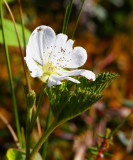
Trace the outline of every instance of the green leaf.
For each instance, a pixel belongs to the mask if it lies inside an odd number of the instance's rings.
[[[57,123],[58,124],[62,123],[73,118],[77,116],[83,112],[87,110],[95,103],[99,100],[100,100],[102,96],[100,93],[105,88],[110,84],[110,82],[118,76],[118,74],[114,73],[113,74],[109,73],[102,73],[98,75],[95,81],[90,81],[87,79],[83,77],[79,78],[80,84],[76,84],[76,85],[72,82],[64,82],[62,85],[58,86],[54,86],[48,89],[47,94],[49,97],[50,101],[50,105],[52,109],[53,114]]]
[[[7,154],[6,155],[8,160],[25,160],[26,156],[25,152],[17,149],[10,148],[7,152]],[[39,153],[37,153],[34,160],[42,160],[42,159]]]
[[[17,36],[15,31],[13,22],[11,20],[5,19],[4,20],[4,25],[5,33],[7,44],[7,45],[12,46],[18,46],[18,41]],[[17,23],[16,24],[18,31],[18,32],[20,39],[21,45],[24,46],[23,39],[22,29],[21,24]],[[27,29],[25,27],[26,42],[27,45],[28,41],[28,40],[31,34],[31,32]],[[2,43],[3,45],[2,31],[0,27],[0,43]]]

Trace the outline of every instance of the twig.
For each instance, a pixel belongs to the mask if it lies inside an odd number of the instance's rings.
[[[20,148],[20,147],[17,136],[16,135],[16,134],[11,126],[2,114],[0,114],[0,118],[5,124],[9,130],[14,140],[17,147]]]

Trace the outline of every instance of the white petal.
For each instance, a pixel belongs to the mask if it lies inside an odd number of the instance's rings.
[[[52,60],[54,63],[54,65],[64,68],[77,68],[85,64],[85,63],[87,59],[87,53],[85,49],[81,47],[75,47],[73,50],[73,45],[74,41],[70,39],[66,43],[67,37],[64,35],[62,33],[60,37],[59,35],[60,41],[58,40],[60,43],[59,47],[56,47],[56,50],[53,51],[54,58]]]
[[[33,77],[39,77],[43,75],[43,69],[42,71],[41,67],[38,66],[36,62],[31,58],[33,57],[26,57],[24,58],[30,71],[32,72],[31,75]]]
[[[79,83],[81,82],[71,77],[66,77],[65,80],[69,80],[75,83]]]
[[[87,53],[85,49],[81,47],[75,47],[73,51],[70,55],[70,60],[67,64],[67,68],[76,68],[80,67],[85,64],[85,63],[87,59]]]
[[[56,67],[57,65],[58,67],[58,63],[60,63],[59,60],[61,60],[62,55],[63,57],[62,52],[65,48],[67,39],[67,35],[61,33],[57,35],[56,38],[55,44],[53,49],[52,54],[50,58],[50,59]]]
[[[48,63],[44,61],[47,61],[50,55],[50,51],[51,53],[55,42],[55,37],[56,39],[55,33],[52,28],[51,28],[47,26],[40,26],[36,28],[32,33],[29,39],[28,44],[26,50],[26,57],[33,59],[33,60],[41,65],[43,65],[43,63]],[[30,68],[28,69],[32,70]],[[35,62],[34,64],[36,64]],[[31,66],[27,66],[29,67]]]
[[[95,75],[92,71],[81,69],[77,70],[67,71],[58,70],[58,73],[62,76],[67,76],[65,77],[72,76],[76,76],[80,75],[85,77],[90,80],[92,79],[93,81],[97,78],[95,78]]]
[[[48,87],[50,87],[54,85],[58,85],[62,84],[59,79],[58,76],[59,75],[55,75],[53,74],[49,77],[48,82]],[[57,77],[56,78],[56,76],[57,76]]]
[[[91,80],[95,81],[96,77],[94,73],[93,72],[88,70],[83,70],[85,71],[80,74],[80,75],[85,77],[90,80],[93,79]]]
[[[54,85],[58,85],[62,84],[61,81],[64,80],[69,80],[75,83],[81,83],[79,81],[71,77],[61,76],[54,74],[53,74],[49,77],[48,84],[49,88],[50,87]]]

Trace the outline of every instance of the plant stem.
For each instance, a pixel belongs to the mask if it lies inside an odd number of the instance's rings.
[[[27,71],[26,64],[24,60],[24,55],[22,49],[20,40],[18,32],[15,21],[14,17],[10,8],[7,2],[5,1],[7,0],[4,0],[4,2],[11,16],[12,20],[14,24],[14,26],[16,33],[18,41],[20,53],[23,66],[24,70],[24,74],[26,79],[26,84],[29,91],[31,88],[29,82]]]
[[[27,106],[27,114],[26,127],[26,160],[29,160],[30,158],[30,138],[31,136],[30,131],[30,127],[32,112],[32,108]]]
[[[49,111],[46,124],[46,130],[44,131],[47,131],[50,126],[50,124],[52,116],[52,112],[51,107],[49,107]],[[43,160],[46,160],[47,147],[48,143],[48,139],[44,142],[42,150],[42,154]]]
[[[68,26],[69,21],[72,8],[73,4],[73,0],[71,0],[70,6],[69,9],[67,16],[66,21],[64,32],[66,35],[66,33]]]
[[[19,141],[18,143],[18,138],[15,132],[12,127],[8,122],[4,116],[0,113],[0,118],[5,124],[9,130],[14,140],[17,147],[20,148]]]
[[[85,0],[83,0],[79,13],[74,27],[71,38],[73,38],[78,24],[81,13],[85,2]]]
[[[30,132],[32,132],[33,129],[35,125],[37,117],[39,113],[40,108],[42,104],[43,98],[44,98],[45,90],[46,85],[43,85],[40,95],[37,107],[35,113],[31,122]]]
[[[25,54],[26,56],[26,40],[24,26],[23,13],[22,9],[21,0],[18,0],[19,9],[21,21],[22,30],[23,38],[24,48]]]
[[[15,118],[16,123],[17,133],[19,141],[20,147],[22,146],[21,137],[20,126],[19,122],[18,113],[15,94],[13,83],[13,80],[12,75],[10,62],[9,58],[8,49],[7,47],[5,34],[3,21],[3,17],[2,4],[2,0],[0,0],[0,16],[1,20],[2,32],[3,39],[5,51],[6,59],[8,70],[9,79],[10,83],[11,92],[12,94],[13,106]]]
[[[114,134],[124,125],[126,121],[128,121],[130,117],[133,113],[133,111],[122,121],[121,121],[119,125],[110,133],[109,138],[113,137]]]
[[[33,159],[34,158],[36,154],[39,150],[45,141],[48,137],[53,131],[57,126],[55,122],[53,123],[52,124],[48,129],[42,136],[38,142],[33,149],[30,155],[30,158]]]
[[[65,32],[66,21],[68,10],[69,7],[67,5],[64,18],[62,30],[62,33],[66,33]]]

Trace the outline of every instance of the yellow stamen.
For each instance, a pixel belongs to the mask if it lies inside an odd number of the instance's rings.
[[[46,63],[43,67],[44,73],[48,75],[55,74],[57,74],[57,68],[51,63],[53,62],[50,62]]]

